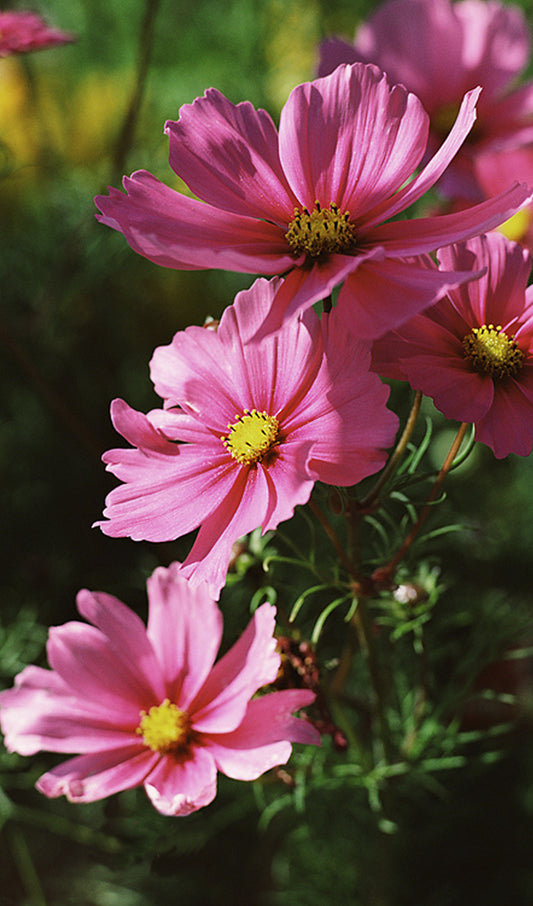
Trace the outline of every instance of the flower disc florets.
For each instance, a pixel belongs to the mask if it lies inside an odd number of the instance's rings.
[[[142,735],[143,743],[151,749],[162,754],[167,754],[171,752],[180,753],[185,752],[191,740],[191,730],[189,717],[186,712],[182,711],[167,698],[158,706],[151,707],[148,712],[140,711],[141,720],[136,730],[137,734]]]
[[[509,337],[500,326],[495,327],[491,324],[474,329],[464,337],[462,342],[466,358],[469,359],[475,371],[488,374],[495,378],[514,377],[521,371],[524,360],[524,356],[513,337]]]
[[[240,416],[236,415],[236,423],[228,425],[229,434],[222,438],[224,444],[234,459],[243,464],[250,464],[262,461],[276,443],[279,437],[279,424],[276,418],[267,414],[253,409],[252,411],[244,410],[244,414]]]
[[[285,236],[292,252],[296,257],[304,253],[311,258],[316,258],[333,253],[346,253],[354,250],[355,240],[355,234],[353,226],[349,221],[350,215],[348,211],[341,214],[337,205],[332,202],[328,208],[322,208],[319,201],[315,201],[315,207],[310,213],[305,206],[300,210],[295,207],[294,218],[290,223]]]

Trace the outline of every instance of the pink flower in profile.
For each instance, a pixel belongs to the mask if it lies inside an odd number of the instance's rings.
[[[25,53],[74,41],[75,37],[69,33],[47,26],[43,19],[35,13],[23,11],[6,11],[0,13],[0,58],[15,54]]]
[[[170,143],[170,165],[198,198],[192,198],[170,189],[145,170],[123,180],[127,195],[115,189],[96,199],[101,222],[123,233],[133,249],[161,266],[185,269],[215,268],[267,275],[285,275],[261,332],[261,336],[328,294],[344,281],[337,304],[345,325],[360,337],[375,338],[439,298],[450,287],[466,277],[434,271],[403,260],[488,230],[511,216],[529,194],[525,187],[516,187],[470,210],[437,218],[412,219],[385,223],[416,201],[436,182],[461,146],[474,122],[477,91],[470,92],[465,98],[450,134],[422,171],[411,180],[426,150],[429,119],[419,100],[399,85],[392,86],[378,67],[357,65],[339,67],[332,75],[295,87],[281,113],[279,133],[265,110],[255,110],[249,102],[234,105],[215,89],[181,109],[179,121],[165,124]]]
[[[393,82],[400,82],[418,96],[432,119],[428,153],[434,153],[455,117],[465,92],[478,85],[483,88],[478,104],[478,119],[470,135],[439,182],[439,188],[447,195],[476,201],[483,198],[474,168],[476,153],[507,141],[515,145],[533,140],[533,81],[516,88],[516,80],[528,64],[530,51],[529,27],[521,9],[491,0],[463,0],[454,4],[447,0],[390,0],[380,6],[358,30],[353,45],[334,37],[322,43],[319,70],[321,76],[331,72],[341,63],[373,62],[382,68]]]
[[[253,780],[272,767],[285,763],[291,754],[291,742],[320,744],[319,732],[306,720],[293,717],[291,713],[311,703],[316,696],[308,690],[277,691],[253,698],[258,689],[275,681],[280,661],[273,635],[276,609],[267,603],[259,607],[239,641],[214,665],[222,634],[222,616],[203,584],[194,591],[180,575],[176,563],[168,569],[158,568],[148,581],[149,616],[147,628],[134,612],[109,594],[80,591],[77,600],[78,612],[93,625],[75,621],[50,629],[47,652],[51,670],[29,665],[16,679],[14,688],[0,693],[0,721],[8,750],[29,756],[39,751],[80,753],[41,776],[36,787],[49,798],[64,795],[72,802],[91,802],[142,784],[154,807],[164,815],[186,815],[210,803],[215,798],[217,770],[234,779]]]
[[[215,598],[224,583],[234,541],[261,525],[266,532],[292,516],[295,505],[307,503],[316,479],[334,485],[351,485],[380,469],[386,459],[384,449],[393,443],[398,418],[385,407],[389,390],[369,370],[371,344],[348,337],[333,312],[319,319],[311,309],[259,343],[251,339],[281,281],[258,279],[249,291],[241,292],[224,312],[217,332],[194,326],[176,334],[171,344],[157,349],[150,365],[156,391],[164,400],[164,407],[141,415],[119,399],[112,404],[113,425],[135,448],[110,450],[103,456],[108,468],[124,483],[109,493],[104,514],[109,521],[99,523],[105,534],[160,542],[178,538],[200,527],[196,540],[181,569],[193,581],[207,580]]]
[[[533,444],[533,287],[526,287],[532,264],[528,252],[499,233],[494,232],[440,251],[439,257],[442,267],[487,267],[487,272],[480,279],[450,292],[447,297],[375,343],[373,351],[373,368],[383,376],[407,380],[414,389],[420,390],[433,399],[435,405],[447,418],[475,424],[475,438],[491,448],[498,459],[513,453],[524,456],[531,452]]]

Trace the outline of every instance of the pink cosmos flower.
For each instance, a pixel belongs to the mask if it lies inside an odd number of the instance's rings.
[[[515,145],[533,140],[533,81],[515,88],[516,80],[529,61],[530,41],[528,26],[521,9],[490,0],[466,0],[453,4],[448,0],[391,0],[378,8],[358,30],[353,45],[336,38],[326,39],[321,48],[319,74],[324,75],[332,71],[341,63],[372,62],[380,66],[394,82],[400,82],[418,96],[432,119],[428,154],[434,153],[455,117],[465,92],[478,85],[483,88],[478,105],[478,119],[470,135],[440,181],[438,186],[446,195],[478,201],[483,197],[473,166],[477,153],[508,140]]]
[[[477,179],[486,197],[498,192],[507,187],[513,179],[517,178],[533,186],[533,142],[517,148],[496,149],[478,154],[474,162],[474,167]],[[529,204],[524,206],[497,229],[509,238],[518,242],[533,252],[533,205]]]
[[[157,392],[164,400],[164,407],[141,415],[119,399],[112,404],[113,425],[135,448],[110,450],[103,456],[108,468],[124,483],[109,493],[101,529],[110,536],[129,536],[135,540],[166,541],[179,537],[201,526],[195,542],[181,569],[193,581],[208,580],[214,598],[224,583],[234,541],[261,525],[266,532],[292,516],[295,505],[307,503],[316,479],[334,485],[351,485],[380,469],[385,460],[384,449],[393,442],[398,418],[385,407],[389,391],[369,369],[371,344],[347,337],[334,311],[320,320],[311,309],[259,343],[251,339],[281,281],[258,279],[249,291],[241,292],[223,315],[217,332],[194,326],[177,333],[170,345],[156,349],[150,371]]]
[[[530,253],[496,231],[440,251],[439,256],[442,267],[487,267],[487,273],[478,280],[450,292],[447,297],[375,343],[373,351],[373,368],[384,376],[407,380],[412,386],[432,398],[436,406],[447,418],[475,424],[475,438],[490,447],[498,459],[514,453],[524,456],[531,452],[533,444],[533,287],[527,287],[531,266]]]
[[[43,19],[35,13],[23,11],[6,11],[0,13],[0,58],[15,54],[24,53],[74,41],[75,37],[69,33],[47,26]]]
[[[333,288],[344,281],[337,304],[345,324],[360,337],[375,338],[431,303],[466,277],[432,270],[402,260],[490,229],[509,217],[529,194],[525,188],[516,186],[494,199],[456,215],[384,223],[419,199],[436,182],[457,152],[474,123],[477,90],[466,95],[450,134],[420,174],[410,181],[426,149],[429,119],[419,100],[399,85],[392,86],[377,66],[340,66],[332,75],[295,87],[282,111],[278,133],[269,115],[246,102],[235,105],[214,89],[181,110],[178,122],[167,122],[171,166],[201,201],[170,189],[145,170],[123,180],[127,195],[110,187],[110,195],[96,198],[101,222],[123,233],[134,250],[164,267],[189,269],[216,268],[266,275],[286,275],[260,334],[276,329],[285,320],[328,295]]]
[[[215,798],[217,770],[235,779],[253,780],[272,767],[288,761],[292,742],[320,744],[319,732],[307,721],[293,717],[291,713],[311,703],[316,696],[308,690],[284,690],[253,698],[258,689],[276,679],[280,659],[273,634],[276,609],[267,603],[258,608],[240,640],[214,665],[222,634],[222,616],[203,584],[194,591],[180,574],[176,563],[168,569],[158,568],[148,581],[149,614],[147,628],[134,612],[109,594],[80,591],[77,600],[78,612],[93,625],[74,621],[50,630],[47,651],[51,670],[29,665],[16,679],[14,688],[0,693],[0,720],[8,750],[29,756],[41,750],[79,754],[40,776],[36,789],[50,797],[65,795],[71,802],[91,802],[142,784],[156,809],[166,815],[186,815],[210,803]]]

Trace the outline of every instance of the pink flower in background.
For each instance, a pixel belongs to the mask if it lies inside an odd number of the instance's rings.
[[[48,26],[40,16],[33,12],[19,11],[0,12],[0,58],[14,54],[25,53],[74,41],[75,37],[70,34]]]
[[[287,275],[261,328],[261,336],[328,294],[344,280],[338,303],[345,325],[360,337],[375,338],[439,298],[449,288],[466,277],[434,271],[403,260],[492,228],[512,215],[528,195],[526,187],[516,187],[461,214],[385,223],[416,201],[437,181],[461,146],[474,122],[477,90],[466,95],[450,134],[422,172],[411,179],[426,150],[429,120],[419,100],[399,85],[393,87],[378,67],[357,65],[339,67],[331,76],[295,87],[281,113],[279,135],[269,115],[247,102],[235,105],[214,89],[181,110],[179,121],[165,124],[170,143],[170,165],[201,201],[170,189],[145,170],[123,180],[127,195],[115,189],[96,199],[101,222],[123,233],[134,250],[164,267],[191,269],[216,268],[252,273]]]
[[[498,459],[512,453],[527,456],[533,448],[533,287],[526,287],[532,265],[528,252],[499,233],[494,232],[439,251],[439,260],[444,268],[487,267],[486,275],[451,292],[447,297],[377,342],[373,350],[373,368],[383,376],[407,380],[412,387],[432,398],[436,406],[447,418],[475,424],[475,438],[490,447]]]
[[[326,39],[321,48],[319,74],[326,75],[342,63],[373,62],[382,68],[393,82],[400,82],[418,96],[432,119],[428,154],[434,153],[453,121],[465,92],[477,86],[483,88],[478,104],[478,121],[439,183],[439,187],[446,195],[478,201],[483,197],[473,167],[477,152],[507,141],[515,145],[533,140],[533,82],[516,88],[516,80],[529,62],[530,38],[528,25],[521,9],[490,0],[466,0],[453,4],[448,0],[391,0],[378,8],[358,30],[353,45],[336,38]],[[511,174],[507,186],[517,177]]]
[[[109,493],[104,514],[109,521],[98,523],[106,534],[160,542],[178,538],[200,527],[195,543],[181,570],[189,579],[208,581],[214,598],[223,586],[233,544],[237,539],[261,525],[266,532],[292,516],[295,505],[307,503],[316,479],[334,485],[353,485],[385,464],[384,449],[393,443],[398,418],[385,407],[389,391],[370,370],[370,343],[349,338],[333,312],[320,320],[311,309],[302,319],[296,318],[258,344],[252,337],[281,281],[260,279],[225,310],[217,332],[194,326],[176,334],[171,344],[156,350],[150,366],[156,391],[164,400],[164,409],[141,414],[119,399],[112,404],[113,425],[135,448],[110,450],[103,456],[108,468],[124,483]]]
[[[222,634],[222,615],[203,585],[193,590],[173,563],[169,569],[158,568],[148,581],[149,614],[147,628],[134,612],[111,595],[81,591],[76,602],[81,615],[93,625],[73,621],[50,630],[47,650],[51,671],[30,665],[16,678],[14,688],[0,693],[0,721],[8,749],[28,756],[40,751],[80,754],[42,775],[36,787],[49,798],[64,795],[72,802],[91,802],[142,784],[156,809],[166,815],[186,815],[210,803],[215,798],[217,770],[235,779],[253,780],[272,767],[288,761],[292,742],[319,744],[319,732],[308,722],[291,714],[316,698],[310,690],[284,690],[253,698],[258,689],[275,681],[280,661],[273,635],[276,609],[267,603],[259,607],[239,641],[214,665]]]
[[[507,187],[513,179],[517,178],[533,187],[533,143],[520,147],[482,152],[475,157],[474,166],[477,179],[486,197],[501,191]],[[524,206],[497,229],[509,238],[519,242],[533,252],[533,206],[529,204]]]

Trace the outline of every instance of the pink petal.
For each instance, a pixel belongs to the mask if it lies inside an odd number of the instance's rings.
[[[204,740],[208,750],[214,757],[219,771],[232,778],[242,780],[254,780],[267,770],[288,760],[291,752],[291,743],[320,745],[320,733],[311,723],[304,719],[291,716],[293,712],[311,703],[315,696],[307,690],[291,689],[267,694],[250,702],[242,722],[236,729],[229,733],[211,734]]]
[[[228,365],[228,374],[232,374],[235,390],[246,407],[268,412],[280,419],[285,419],[287,408],[297,406],[306,388],[312,384],[321,360],[321,347],[318,339],[319,319],[312,311],[303,321],[299,318],[291,318],[282,331],[265,338],[260,344],[251,340],[262,327],[265,317],[284,281],[278,278],[274,278],[269,281],[258,279],[250,289],[237,294],[233,305],[226,308],[222,318],[218,333],[224,344]]]
[[[51,752],[74,753],[87,753],[120,748],[135,744],[135,726],[139,719],[139,711],[133,719],[128,720],[128,713],[111,712],[101,705],[99,713],[93,703],[92,711],[74,696],[67,699],[51,695],[45,690],[32,690],[22,687],[7,690],[0,695],[0,721],[7,750],[24,756],[32,755],[42,750]]]
[[[251,288],[238,294],[233,305],[226,307],[216,333],[199,328],[189,328],[176,334],[171,345],[157,349],[151,362],[151,371],[158,393],[173,402],[186,400],[206,428],[220,436],[244,409],[264,411],[279,418],[285,418],[288,409],[296,407],[307,389],[311,386],[322,357],[321,346],[318,340],[319,319],[313,312],[303,321],[295,317],[289,321],[282,332],[271,335],[260,344],[251,341],[251,337],[263,324],[265,315],[283,281],[275,277],[270,281],[257,279]]]
[[[77,622],[71,622],[58,627],[51,627],[47,647],[47,654],[50,665],[71,688],[74,695],[88,700],[92,705],[100,704],[103,710],[107,708],[121,727],[126,720],[135,726],[140,710],[151,707],[156,691],[146,678],[138,673],[135,663],[125,657],[117,658],[116,649],[97,628]]]
[[[494,148],[517,148],[533,141],[533,125],[531,121],[533,110],[533,82],[529,82],[498,98],[493,98],[485,118],[487,131],[486,142],[481,144],[482,149],[484,144],[487,149]]]
[[[166,438],[162,436],[160,432],[155,429],[145,415],[133,409],[124,401],[120,399],[114,399],[111,404],[111,417],[113,425],[117,431],[131,444],[158,453],[169,455],[177,454],[177,449],[170,444]]]
[[[451,293],[451,299],[460,309],[463,316],[471,327],[492,324],[502,326],[504,330],[510,325],[510,333],[516,333],[517,321],[523,313],[525,292],[531,268],[531,259],[529,253],[519,245],[511,242],[498,232],[493,232],[483,236],[474,237],[467,242],[443,249],[438,253],[441,266],[455,269],[470,265],[487,267],[486,274],[471,284]]]
[[[241,404],[240,399],[241,381],[228,381],[228,368],[231,374],[231,349],[227,349],[219,333],[192,326],[175,334],[171,344],[156,348],[150,364],[150,372],[157,393],[172,405],[186,406],[198,416],[198,429],[203,428],[206,433],[216,431],[220,437],[226,432],[228,423],[234,421],[237,410],[243,410],[249,403],[249,398]]]
[[[135,672],[144,687],[153,691],[156,700],[162,700],[166,693],[164,680],[144,623],[137,614],[115,597],[102,592],[92,592],[84,589],[77,594],[77,608],[81,615],[95,626],[103,633],[115,655],[117,665],[123,666],[127,672],[135,663]]]
[[[266,274],[282,273],[292,266],[293,260],[288,252],[284,229],[272,223],[223,211],[170,189],[146,171],[138,171],[129,178],[123,178],[127,195],[110,187],[108,196],[99,196],[94,200],[101,213],[96,219],[122,233],[133,249],[155,263],[165,267],[185,269],[214,268]]]
[[[322,317],[320,324],[323,336],[324,355],[319,373],[298,408],[284,423],[291,429],[286,447],[309,442],[310,452],[305,471],[318,480],[337,485],[352,485],[381,466],[385,459],[384,449],[392,444],[397,428],[397,417],[385,408],[389,390],[373,375],[369,374],[370,344],[353,338],[346,330],[339,315],[339,309],[335,308],[329,315]]]
[[[210,595],[204,583],[194,587],[180,575],[179,564],[172,564],[168,569],[158,568],[147,581],[149,611],[147,635],[157,656],[165,682],[165,696],[186,711],[191,700],[202,686],[215,660],[222,636],[222,615]]]
[[[217,767],[220,772],[233,779],[247,781],[255,780],[264,773],[274,767],[285,764],[288,760],[292,751],[291,743],[285,740],[249,748],[238,748],[238,735],[235,740],[235,749],[230,745],[215,742],[219,737],[212,735],[208,744],[210,753],[215,760]],[[226,734],[231,744],[234,734]],[[222,733],[219,738],[224,738]],[[233,733],[238,734],[238,730]]]
[[[524,309],[519,320],[519,326],[516,332],[517,340],[519,337],[520,343],[520,348],[525,349],[525,344],[527,344],[527,351],[531,352],[533,344],[533,285],[526,288]]]
[[[139,747],[131,747],[122,749],[82,755],[67,761],[41,776],[36,784],[36,788],[50,799],[65,795],[70,802],[76,803],[91,802],[99,800],[126,789],[131,789],[142,784],[146,776],[162,756],[144,747],[139,753]]]
[[[481,149],[476,153],[474,164],[476,176],[483,189],[485,196],[491,196],[508,187],[511,182],[516,179],[522,183],[533,186],[533,148],[529,144],[521,147],[501,147]]]
[[[476,439],[488,445],[493,451],[496,458],[501,459],[512,453],[522,456],[528,456],[533,450],[533,368],[526,373],[522,372],[520,376],[523,382],[513,379],[498,383],[495,388],[493,407],[476,423]]]
[[[171,408],[173,409],[155,409],[147,413],[146,417],[152,426],[168,440],[173,441],[193,443],[205,443],[207,433],[205,427],[200,420],[193,415],[186,414],[182,409]]]
[[[475,105],[480,93],[481,89],[477,88],[465,94],[456,119],[452,128],[446,139],[418,176],[397,192],[392,199],[386,200],[371,211],[364,221],[364,227],[366,231],[381,222],[394,216],[421,198],[437,181],[444,172],[464,142],[476,119]]]
[[[493,95],[502,91],[526,67],[529,57],[530,46],[529,29],[522,10],[497,3],[486,3],[479,0],[469,0],[453,6],[454,12],[461,25],[463,35],[462,58],[463,67],[471,71],[475,70],[479,76],[479,80],[487,94]]]
[[[176,122],[167,122],[165,129],[170,141],[170,165],[184,180],[195,195],[215,206],[237,214],[256,217],[282,225],[292,219],[296,200],[290,190],[279,161],[277,132],[271,117],[263,110],[255,110],[249,102],[234,105],[212,87],[200,98],[180,109],[180,119]]]
[[[280,523],[289,519],[293,516],[295,507],[307,503],[312,493],[315,477],[309,478],[308,460],[313,441],[306,441],[301,438],[293,443],[289,440],[282,445],[279,455],[272,466],[264,470],[264,476],[269,492],[268,507],[261,523],[263,530],[263,535],[267,531],[274,530]]]
[[[171,756],[163,757],[146,779],[144,784],[146,792],[151,802],[160,813],[170,816],[180,816],[187,815],[209,804],[216,796],[216,766],[212,755],[204,748],[196,747],[187,761],[179,762]]]
[[[374,227],[365,237],[365,241],[376,243],[385,249],[386,254],[394,257],[415,255],[463,240],[498,226],[515,213],[523,203],[528,201],[530,190],[525,185],[515,184],[510,189],[490,199],[472,207],[461,211],[436,217],[422,218],[405,221],[395,221]]]
[[[0,13],[0,58],[16,54],[20,54],[56,46],[76,40],[75,36],[55,28],[47,26],[44,20],[36,13],[24,11],[8,10]]]
[[[299,267],[292,270],[278,287],[269,310],[253,338],[258,342],[283,326],[289,320],[302,313],[317,301],[326,299],[339,284],[353,271],[370,258],[380,260],[384,258],[384,250],[375,247],[358,255],[351,256],[334,254],[310,267]]]
[[[427,264],[424,259],[404,261],[390,258],[383,262],[366,262],[347,278],[339,295],[337,310],[341,322],[350,333],[362,338],[377,339],[387,331],[398,327],[408,319],[434,303],[459,283],[472,280],[479,272],[445,272]]]
[[[208,454],[196,445],[183,444],[177,447],[180,456],[149,458],[140,450],[113,450],[106,454],[109,470],[126,483],[117,487],[107,496],[104,515],[108,521],[96,523],[107,536],[114,537],[130,536],[133,540],[167,541],[180,537],[195,529],[227,500],[236,498],[234,489],[241,473],[221,443],[221,453],[214,456],[210,450]]]
[[[462,422],[475,422],[486,414],[493,402],[494,388],[493,381],[489,376],[476,373],[471,371],[464,357],[450,358],[437,355],[432,351],[425,355],[413,356],[402,360],[401,365],[413,389],[417,389],[433,399],[435,405],[447,418]]]
[[[262,525],[270,509],[270,488],[265,476],[265,471],[262,466],[257,467],[244,465],[236,468],[233,473],[234,479],[233,485],[223,497],[217,507],[204,518],[193,546],[182,567],[182,574],[196,584],[202,581],[207,582],[212,596],[217,600],[224,584],[234,542],[254,529]]]
[[[234,730],[242,721],[251,697],[260,687],[272,682],[276,677],[281,657],[276,651],[276,641],[273,636],[276,609],[266,602],[258,608],[243,634],[227,653],[216,663],[199,694],[191,705],[190,711],[195,731],[205,734],[222,733]]]
[[[386,71],[393,82],[401,82],[418,95],[429,112],[460,97],[464,87],[464,71],[461,63],[462,37],[460,25],[455,14],[456,7],[446,0],[400,0],[381,4],[357,30],[354,49],[357,59],[373,61]],[[477,83],[468,80],[467,87]]]
[[[310,210],[317,199],[325,208],[333,201],[343,210],[348,209],[355,221],[395,192],[414,171],[424,152],[427,140],[429,119],[418,99],[408,94],[402,86],[391,87],[384,73],[374,66],[356,64],[352,66],[340,66],[329,76],[299,86],[293,90],[280,116],[280,158],[290,183],[301,204]]]

